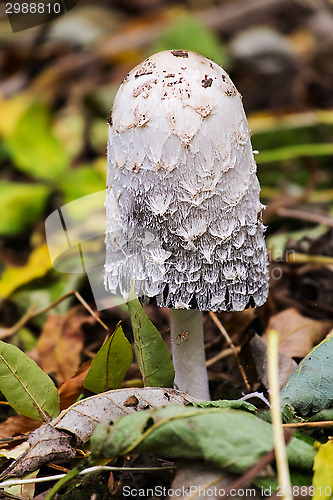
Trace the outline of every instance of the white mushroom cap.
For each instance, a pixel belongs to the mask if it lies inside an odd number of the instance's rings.
[[[250,133],[240,95],[225,71],[211,60],[190,51],[177,50],[160,52],[150,57],[131,71],[120,86],[114,102],[109,130],[108,155],[108,191],[106,203],[108,224],[106,241],[107,249],[105,280],[106,289],[127,297],[132,280],[136,277],[136,286],[146,297],[156,297],[158,306],[177,308],[197,308],[201,310],[241,310],[249,305],[260,306],[266,301],[268,289],[267,259],[261,213],[263,207],[259,199],[259,186],[250,138]]]

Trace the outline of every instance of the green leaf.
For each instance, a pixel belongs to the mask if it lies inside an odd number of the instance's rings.
[[[91,367],[85,379],[84,384],[85,388],[97,394],[107,390],[121,388],[125,375],[131,364],[133,358],[131,346],[124,334],[119,322],[116,329],[104,345],[100,349],[92,361]]]
[[[308,355],[304,358],[297,369],[288,379],[281,391],[281,406],[282,410],[287,406],[293,410],[298,411],[303,415],[307,415],[310,412],[316,412],[331,407],[333,400],[333,374],[332,370],[333,348],[333,335],[330,335],[323,341],[312,349]]]
[[[36,363],[18,348],[4,342],[0,341],[0,390],[6,398],[9,404],[19,413],[33,419],[38,419],[48,421],[57,416],[60,410],[60,403],[58,391],[50,378],[41,369]]]
[[[276,149],[268,150],[261,152],[258,158],[258,163],[261,164],[275,162],[281,162],[293,159],[307,156],[311,157],[328,156],[332,156],[333,152],[333,144],[327,143],[317,144],[319,143],[314,143],[310,144],[302,144],[286,146],[281,147]]]
[[[333,408],[328,408],[330,409],[325,409],[317,413],[305,421],[310,422],[317,422],[332,421],[333,419]]]
[[[28,328],[22,328],[17,332],[17,336],[21,345],[23,346],[23,351],[31,351],[37,347],[38,340]]]
[[[165,50],[180,49],[185,49],[197,52],[211,59],[227,68],[229,62],[229,58],[216,33],[208,28],[198,20],[195,16],[184,13],[176,18],[161,35],[155,43],[152,52],[156,52]]]
[[[41,216],[44,210],[50,190],[47,186],[33,184],[9,182],[2,181],[0,184],[0,211],[1,215],[0,222],[0,235],[14,235],[19,233]]]
[[[202,408],[224,408],[237,409],[247,411],[252,413],[256,413],[256,407],[250,403],[245,401],[237,400],[216,400],[214,401],[209,401],[197,402],[195,401],[188,404],[187,406],[190,406]]]
[[[313,486],[315,486],[315,493],[313,497],[314,500],[329,500],[332,498],[333,486],[333,441],[329,440],[327,443],[319,446],[319,450],[316,455],[314,461],[314,465]]]
[[[6,145],[12,157],[14,163],[17,168],[32,177],[40,179],[55,180],[59,178],[69,166],[69,155],[58,139],[53,134],[50,125],[50,119],[47,107],[39,103],[34,103],[22,114],[16,125],[7,140]]]
[[[289,463],[291,467],[295,467],[296,469],[311,470],[313,466],[313,461],[316,454],[315,446],[317,445],[317,441],[313,438],[309,436],[305,436],[298,432],[296,432],[293,438],[289,442],[287,448],[287,454]]]
[[[67,203],[88,195],[105,189],[105,180],[100,172],[94,170],[92,166],[84,166],[79,168],[67,171],[61,180],[60,186],[65,196],[65,202]]]
[[[133,452],[144,453],[156,453],[170,457],[197,460],[205,460],[231,472],[242,473],[254,464],[266,453],[274,448],[272,425],[245,411],[229,409],[211,408],[198,408],[169,405],[164,407],[140,411],[117,419],[112,426],[97,426],[96,430],[91,439],[91,449],[96,458],[101,457],[115,457]],[[296,462],[296,454],[295,449],[307,457],[300,466],[304,465],[312,467],[313,459],[315,452],[312,446],[293,437],[287,447],[289,460]],[[289,452],[290,447],[294,448]]]
[[[143,378],[144,386],[155,387],[172,387],[174,376],[174,370],[170,353],[159,332],[149,319],[134,292],[134,284],[129,294],[128,305],[134,336],[134,343],[135,353],[141,374]]]
[[[253,482],[256,486],[262,488],[261,497],[269,497],[274,493],[272,492],[276,492],[279,486],[279,482],[276,476],[270,476],[264,477],[258,476]],[[306,472],[295,469],[290,471],[290,477],[292,486],[310,486],[312,483],[312,472]]]

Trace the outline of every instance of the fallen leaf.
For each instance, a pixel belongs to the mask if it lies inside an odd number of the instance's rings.
[[[32,483],[17,485],[7,486],[9,487],[3,486],[2,488],[4,492],[10,494],[8,495],[13,495],[14,498],[18,498],[21,500],[31,500],[34,498],[35,488],[35,484],[33,481]],[[40,470],[36,470],[24,476],[24,479],[29,479],[36,478]]]
[[[312,500],[331,500],[332,496],[333,486],[333,440],[329,440],[327,443],[319,445],[319,449],[315,457],[314,462],[314,470],[313,481],[312,483],[315,488],[315,493]]]
[[[171,494],[169,495],[168,500],[185,499],[200,499],[213,500],[221,498],[219,491],[221,492],[229,487],[231,483],[235,480],[237,476],[229,474],[227,474],[220,469],[205,465],[204,463],[197,463],[196,462],[189,464],[183,463],[176,471],[174,478],[170,487]],[[251,498],[257,499],[258,497],[251,495]]]
[[[257,313],[256,309],[251,308],[241,311],[237,311],[230,313],[224,313],[226,317],[225,321],[222,321],[223,316],[220,320],[221,320],[226,329],[230,337],[234,338],[235,335],[241,335],[247,330],[251,323],[255,320]]]
[[[76,372],[80,365],[83,346],[85,337],[83,327],[87,324],[93,325],[96,321],[83,307],[79,305],[71,308],[65,316],[53,315],[49,315],[42,331],[38,344],[38,348],[40,363],[43,370],[48,374],[52,373],[56,374],[57,379],[62,382],[72,377]]]
[[[6,420],[0,423],[0,439],[7,439],[16,436],[25,434],[34,430],[41,425],[42,425],[42,421],[29,418],[23,415],[15,415],[17,416],[10,417]]]
[[[32,418],[47,421],[59,414],[60,405],[58,392],[53,382],[32,359],[28,357],[25,353],[15,346],[0,341],[0,390],[7,400],[10,405],[19,413]]]
[[[24,452],[28,449],[29,445],[27,441],[23,441],[25,442],[21,443],[13,448],[9,449],[5,448],[0,449],[0,456],[9,459],[17,459]]]
[[[255,364],[257,372],[264,386],[268,389],[269,386],[268,381],[268,372],[267,349],[267,344],[265,340],[256,333],[250,342],[250,347]],[[279,350],[279,357],[278,361],[279,365],[279,369],[278,373],[279,377],[279,388],[281,389],[285,384],[288,378],[297,368],[297,364],[291,357],[284,353]]]
[[[42,277],[52,268],[47,245],[45,244],[33,250],[26,265],[19,267],[7,267],[1,276],[0,285],[0,297],[7,297],[15,290],[21,286],[26,284],[35,279]]]
[[[52,461],[63,461],[72,459],[76,454],[73,435],[80,446],[89,440],[97,424],[108,422],[117,418],[143,409],[172,404],[184,405],[194,400],[186,394],[173,389],[157,388],[134,388],[130,389],[120,389],[93,396],[78,402],[60,413],[58,417],[48,424],[42,426],[29,434],[28,441],[31,447],[1,474],[0,478],[12,475],[21,476],[25,473],[38,468],[43,464]],[[135,397],[138,402],[136,406],[125,406],[126,401],[131,397]]]
[[[57,374],[58,357],[59,353],[56,352],[57,345],[62,332],[62,330],[65,320],[65,316],[50,314],[45,323],[37,345],[39,363],[44,372],[49,374],[52,373]]]
[[[321,341],[333,326],[333,322],[314,320],[301,315],[295,308],[289,308],[271,317],[266,328],[263,338],[267,341],[267,332],[272,329],[277,330],[279,334],[280,341],[278,349],[291,357],[297,357],[302,358],[307,355],[314,345]]]
[[[77,371],[74,376],[65,381],[59,388],[60,402],[60,409],[61,411],[67,408],[76,402],[78,398],[81,394],[84,389],[84,381],[87,374],[91,366],[92,360],[89,360],[84,363],[81,366]]]
[[[302,415],[306,415],[310,412],[318,412],[331,406],[333,401],[333,376],[332,369],[333,347],[333,334],[326,339],[311,350],[309,354],[302,360],[297,369],[289,378],[281,391],[281,407],[282,411],[287,405],[292,410],[299,411]]]
[[[97,426],[90,440],[92,458],[97,461],[103,458],[112,458],[132,453],[157,453],[165,457],[180,458],[192,460],[204,460],[216,466],[235,473],[242,473],[256,463],[266,453],[272,450],[274,446],[272,425],[249,412],[227,408],[194,408],[190,406],[170,405],[134,413],[119,418],[114,422]],[[296,466],[301,469],[311,470],[315,453],[312,445],[296,437],[292,437],[287,446],[287,453],[290,466]]]

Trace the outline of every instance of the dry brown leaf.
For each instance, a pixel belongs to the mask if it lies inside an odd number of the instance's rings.
[[[50,315],[45,323],[38,345],[41,368],[48,374],[52,373],[56,374],[58,380],[62,382],[74,376],[80,365],[81,359],[81,354],[84,343],[84,333],[83,326],[86,324],[95,324],[95,319],[91,316],[80,306],[76,306],[69,311],[65,316]]]
[[[199,499],[214,500],[220,498],[219,492],[228,487],[234,481],[236,476],[226,473],[212,466],[200,463],[192,463],[188,464],[184,463],[178,468],[176,472],[170,488],[171,493],[167,498],[170,500],[190,498],[193,499]],[[184,493],[179,495],[179,491]]]
[[[23,453],[28,449],[29,445],[27,441],[24,441],[17,445],[13,448],[10,449],[6,448],[1,448],[0,451],[0,457],[4,457],[8,459],[17,459]]]
[[[16,416],[10,417],[5,421],[0,424],[0,439],[5,439],[24,434],[28,433],[34,430],[41,425],[43,422],[39,420],[34,420],[29,418],[22,415],[18,415]]]
[[[268,371],[267,348],[267,344],[265,340],[256,333],[252,339],[251,338],[250,345],[251,352],[255,363],[257,373],[259,376],[264,386],[268,389],[269,386],[268,381]],[[278,370],[279,378],[279,385],[280,389],[284,386],[286,382],[290,375],[294,372],[297,367],[297,363],[289,356],[279,350],[279,366]]]
[[[67,408],[71,405],[75,403],[80,395],[84,389],[84,381],[87,374],[91,366],[92,360],[89,360],[83,363],[74,376],[67,380],[61,385],[59,389],[60,399],[60,409],[61,411]]]
[[[295,308],[289,308],[271,317],[263,337],[267,341],[267,332],[272,329],[278,330],[280,339],[279,350],[284,353],[292,357],[302,358],[308,354],[313,347],[321,341],[333,326],[333,322],[329,321],[324,321],[314,320],[301,315]]]
[[[248,329],[249,325],[252,323],[256,316],[256,310],[252,308],[241,311],[236,311],[232,313],[224,313],[226,320],[224,321],[220,318],[226,329],[229,335],[234,338],[234,336],[238,335],[242,337],[243,332]]]
[[[29,449],[24,453],[0,475],[1,478],[11,475],[21,476],[25,473],[36,469],[45,463],[52,461],[60,462],[74,458],[76,453],[75,447],[75,439],[80,446],[89,440],[97,424],[101,422],[109,422],[121,416],[140,410],[171,404],[177,404],[184,405],[194,400],[185,393],[174,389],[153,387],[154,388],[135,388],[114,390],[92,396],[76,403],[66,410],[62,411],[58,417],[48,424],[43,425],[35,431],[29,434],[28,441],[30,445]],[[134,400],[138,403],[128,406],[129,399]]]
[[[34,497],[35,489],[36,484],[33,481],[32,483],[28,483],[9,486],[3,486],[2,489],[5,497],[9,498],[13,498],[23,500],[31,500],[36,497]],[[27,475],[24,479],[32,479],[36,478],[39,471],[37,470]]]

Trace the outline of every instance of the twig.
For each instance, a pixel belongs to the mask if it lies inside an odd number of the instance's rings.
[[[313,427],[328,428],[333,427],[333,421],[315,421],[313,422],[305,422],[291,423],[283,424],[284,429],[285,428],[289,428],[308,427]]]
[[[218,353],[218,354],[211,358],[206,362],[206,366],[209,367],[216,363],[218,361],[227,357],[231,355],[234,355],[236,351],[238,355],[239,351],[240,353],[240,347],[235,347],[234,349],[230,347]]]
[[[95,319],[96,321],[100,323],[103,328],[108,332],[109,332],[109,328],[108,327],[98,316],[83,298],[76,290],[72,291],[72,292],[81,303],[87,310]]]
[[[5,328],[1,327],[0,330],[0,339],[6,338],[14,334],[20,329],[35,315],[34,310],[35,312],[35,308],[33,306],[28,309],[28,310],[14,325],[8,328]]]
[[[109,333],[109,329],[107,326],[97,315],[83,298],[77,290],[73,290],[68,292],[58,299],[44,308],[37,311],[32,307],[22,316],[19,321],[12,326],[8,328],[0,328],[0,338],[8,337],[14,334],[32,319],[37,316],[45,313],[57,306],[61,302],[73,295],[77,298],[86,309],[105,330]]]
[[[208,373],[208,377],[209,381],[224,382],[230,380],[230,376],[224,373],[216,373],[209,371]]]
[[[333,257],[321,255],[316,255],[306,254],[295,252],[296,253],[292,252],[293,253],[287,253],[286,256],[286,262],[293,264],[307,263],[311,263],[321,265],[333,265]]]
[[[229,335],[224,327],[214,312],[210,311],[209,314],[213,321],[220,331],[227,342],[229,346],[232,350],[243,379],[247,389],[249,391],[251,390],[245,371],[239,359],[238,354],[239,351],[233,343]]]
[[[66,474],[71,470],[58,464],[52,463],[53,462],[46,464],[48,468],[51,468],[59,471]],[[76,450],[78,456],[78,452],[82,452],[81,450],[77,449]]]
[[[285,207],[281,207],[276,211],[277,215],[284,217],[307,221],[316,223],[326,225],[333,228],[333,218],[325,214],[316,213],[312,211],[312,212],[304,210]]]
[[[279,484],[281,488],[282,496],[285,500],[292,500],[290,478],[287,455],[283,429],[282,424],[282,419],[280,409],[279,383],[278,364],[278,353],[279,335],[276,330],[269,330],[268,335],[268,369],[269,393],[271,406],[270,410],[272,419],[274,442],[278,479]]]
[[[213,321],[220,331],[229,345],[234,351],[236,348],[231,339],[228,333],[214,312],[210,311],[209,314]]]
[[[0,441],[0,445],[3,445],[11,443],[18,441],[24,441],[28,438],[28,434],[21,434],[21,435],[5,438],[1,438]]]

